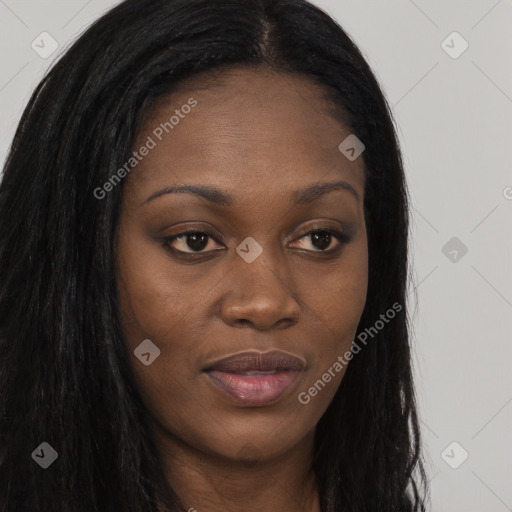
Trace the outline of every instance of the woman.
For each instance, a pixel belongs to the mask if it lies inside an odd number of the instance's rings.
[[[60,510],[70,512],[266,510],[339,512],[424,510],[425,483],[411,369],[406,301],[408,213],[403,169],[391,115],[377,81],[354,43],[327,14],[303,0],[126,0],[98,20],[72,46],[37,87],[22,118],[6,164],[0,188],[0,511],[5,512]]]

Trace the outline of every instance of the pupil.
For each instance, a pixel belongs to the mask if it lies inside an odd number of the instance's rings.
[[[192,234],[187,234],[187,244],[189,248],[193,250],[200,251],[204,249],[207,245],[208,235],[204,233],[197,233]]]
[[[331,234],[327,232],[316,232],[311,235],[312,237],[312,241],[313,245],[320,245],[319,249],[324,250],[328,248],[331,242]]]

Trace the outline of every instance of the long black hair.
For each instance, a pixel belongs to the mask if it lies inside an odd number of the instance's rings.
[[[367,146],[363,154],[366,179],[365,206],[369,256],[368,299],[357,331],[371,333],[371,338],[351,362],[334,399],[317,426],[314,464],[323,512],[425,511],[426,485],[412,375],[406,295],[408,276],[408,217],[407,194],[401,157],[390,109],[369,66],[349,36],[325,12],[303,0],[125,0],[99,19],[70,47],[39,84],[26,107],[10,149],[0,187],[0,512],[115,512],[179,510],[179,500],[164,478],[162,463],[149,432],[121,334],[115,284],[116,238],[122,193],[122,183],[99,201],[93,194],[129,159],[141,117],[159,96],[172,91],[180,81],[200,72],[233,66],[268,67],[279,72],[300,75],[325,86],[335,104],[346,113],[345,125]],[[44,441],[57,451],[58,460],[44,470],[35,461]],[[402,311],[382,329],[369,330],[393,305]]]

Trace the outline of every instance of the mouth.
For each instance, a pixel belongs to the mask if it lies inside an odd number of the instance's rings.
[[[245,352],[233,355],[213,363],[203,370],[211,383],[226,396],[236,403],[246,405],[268,405],[274,403],[282,397],[292,386],[306,366],[306,360],[281,351],[273,350],[265,353],[254,351]]]

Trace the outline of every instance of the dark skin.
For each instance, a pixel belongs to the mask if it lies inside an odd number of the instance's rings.
[[[324,98],[326,90],[304,78],[273,72],[264,68],[245,70],[235,68],[221,73],[195,76],[155,105],[143,123],[134,148],[142,146],[155,129],[193,96],[198,104],[135,168],[125,180],[118,241],[118,288],[124,336],[134,372],[166,470],[166,476],[187,509],[203,512],[245,511],[320,512],[320,502],[311,467],[315,427],[331,401],[343,377],[346,366],[306,406],[297,401],[298,394],[309,389],[351,346],[366,300],[368,269],[367,240],[364,216],[364,177],[362,157],[350,162],[337,147],[352,132],[332,114],[332,106]],[[307,366],[293,386],[275,403],[257,406],[235,404],[213,387],[202,370],[208,362],[249,349],[265,352],[276,347],[306,360]],[[147,198],[166,187],[185,184],[215,187],[233,196],[232,206],[218,205],[189,193],[165,194],[146,203]],[[295,192],[314,184],[344,181],[347,186],[319,195],[308,204],[295,204]],[[150,339],[162,352],[150,366],[143,365],[132,353],[144,339]],[[264,250],[253,263],[248,263],[234,250],[250,235]],[[202,247],[188,236],[166,243],[164,239],[183,232],[185,228],[212,231],[216,239],[207,236]],[[321,244],[315,241],[310,232],[319,228],[339,231],[351,238],[344,244],[323,232]]]

